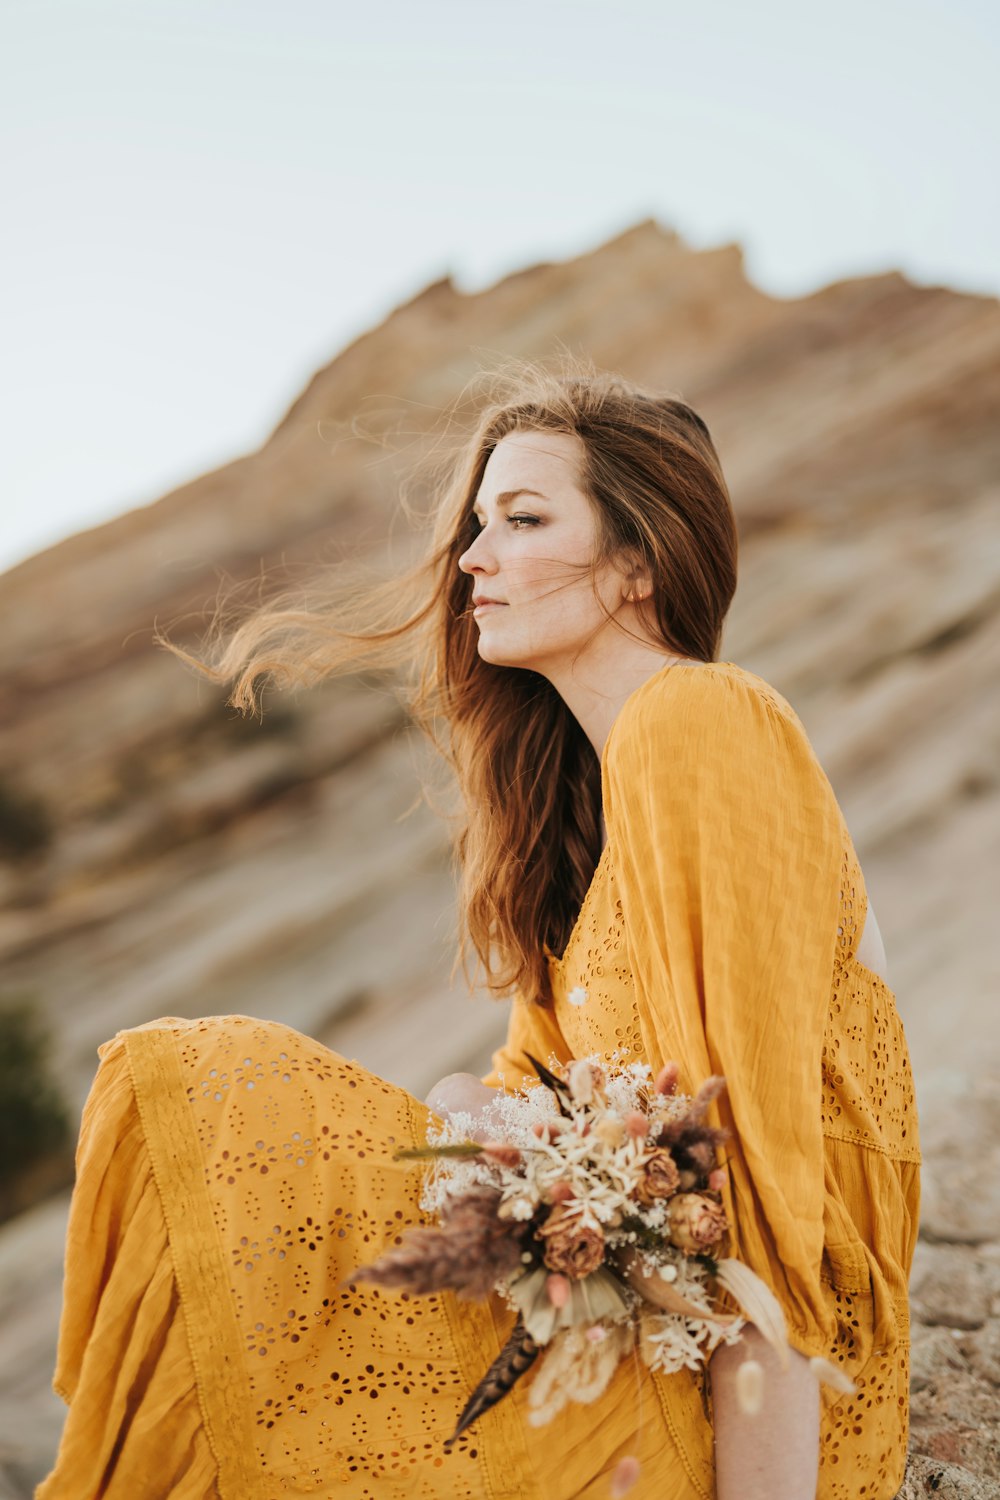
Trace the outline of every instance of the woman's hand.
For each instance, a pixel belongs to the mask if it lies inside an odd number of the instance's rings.
[[[483,1114],[502,1091],[485,1085],[474,1075],[467,1073],[453,1073],[438,1081],[429,1092],[425,1102],[434,1113],[444,1117],[461,1112],[467,1112],[480,1119]],[[484,1126],[470,1131],[471,1139],[483,1141],[491,1138],[491,1131]]]

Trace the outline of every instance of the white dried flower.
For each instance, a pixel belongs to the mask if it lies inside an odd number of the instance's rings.
[[[523,1222],[530,1220],[535,1211],[535,1205],[530,1198],[522,1195],[514,1195],[503,1200],[498,1207],[497,1211],[498,1217]]]
[[[587,1106],[602,1099],[606,1076],[600,1064],[588,1058],[574,1061],[569,1065],[567,1083],[574,1103],[580,1106]]]
[[[604,1336],[596,1340],[590,1337],[592,1329],[572,1327],[560,1333],[553,1341],[534,1379],[528,1398],[529,1422],[536,1427],[546,1424],[570,1401],[589,1404],[602,1395],[633,1338],[632,1329],[627,1323],[604,1325]]]

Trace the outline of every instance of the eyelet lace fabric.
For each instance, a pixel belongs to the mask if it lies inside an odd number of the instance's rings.
[[[525,1381],[449,1449],[444,1447],[465,1401],[510,1334],[514,1316],[503,1302],[460,1303],[451,1295],[412,1297],[352,1281],[352,1274],[425,1219],[418,1206],[421,1168],[392,1159],[395,1148],[424,1142],[429,1111],[410,1095],[280,1023],[226,1015],[199,1019],[163,1018],[105,1043],[81,1138],[81,1175],[71,1217],[57,1385],[70,1407],[56,1468],[37,1492],[39,1500],[136,1500],[277,1500],[296,1495],[382,1500],[395,1495],[435,1500],[573,1500],[606,1495],[615,1466],[629,1453],[641,1459],[645,1493],[707,1500],[663,1424],[653,1383],[637,1359],[624,1361],[597,1409],[572,1405],[559,1421],[559,1443],[530,1427]]]
[[[858,962],[854,954],[864,928],[868,896],[847,826],[843,828],[841,911],[823,1051],[822,1084],[819,1101],[826,1144],[828,1240],[821,1272],[837,1327],[835,1339],[823,1352],[855,1381],[856,1394],[848,1399],[822,1385],[819,1500],[889,1500],[902,1484],[908,1440],[909,1372],[909,1307],[907,1285],[916,1234],[921,1156],[910,1058],[894,995],[883,979]],[[602,861],[564,957],[551,961],[556,1016],[569,1056],[599,1051],[607,1062],[647,1060],[630,972],[621,899],[616,889],[613,857]],[[584,1005],[567,1002],[571,990],[587,992]],[[709,1416],[707,1381],[696,1381]]]
[[[279,1023],[233,1017],[159,1019],[107,1042],[84,1116],[69,1233],[56,1385],[70,1404],[59,1457],[36,1500],[160,1500],[280,1500],[291,1495],[346,1496],[350,1500],[596,1500],[607,1495],[614,1467],[629,1453],[643,1465],[633,1500],[712,1500],[715,1490],[710,1381],[702,1373],[652,1377],[637,1357],[624,1361],[598,1403],[568,1406],[550,1430],[531,1428],[526,1403],[531,1374],[450,1449],[443,1447],[465,1399],[504,1344],[514,1317],[502,1302],[463,1303],[450,1296],[409,1298],[350,1279],[420,1220],[420,1170],[394,1158],[395,1148],[423,1142],[429,1112],[407,1093]],[[525,1079],[525,1050],[541,1058],[598,1052],[610,1061],[692,1059],[696,1082],[720,1066],[696,1053],[710,1033],[737,1047],[754,1026],[732,1011],[751,992],[755,1026],[779,976],[819,999],[808,1041],[817,1076],[774,1075],[769,1042],[726,1078],[750,1120],[759,1094],[780,1109],[785,1084],[815,1102],[806,1176],[795,1156],[775,1159],[768,1140],[741,1142],[757,1164],[755,1209],[740,1221],[740,1252],[767,1265],[796,1349],[838,1362],[857,1385],[850,1398],[821,1386],[820,1500],[890,1500],[902,1482],[908,1431],[908,1274],[917,1230],[920,1156],[909,1057],[891,989],[855,959],[868,899],[851,840],[785,700],[732,663],[667,675],[635,696],[607,762],[605,800],[610,838],[564,955],[551,958],[552,1007],[513,1003],[510,1034],[487,1081],[513,1088]],[[770,941],[779,917],[795,904],[823,922],[801,924],[806,954]],[[753,815],[736,841],[732,796],[751,788]],[[784,1205],[785,1178],[793,1173],[813,1216],[802,1233],[799,1199]],[[696,1004],[709,965],[714,1010],[708,1023]],[[750,918],[764,902],[763,942],[749,942]],[[798,1046],[799,1026],[785,1026],[785,1050]],[[640,901],[646,871],[663,883]],[[657,789],[658,766],[670,766],[669,782]],[[773,766],[786,769],[776,797]]]
[[[477,1436],[470,1433],[446,1453],[440,1440],[468,1393],[466,1361],[452,1331],[455,1310],[439,1298],[403,1298],[350,1280],[352,1270],[374,1259],[410,1224],[423,1220],[414,1200],[418,1174],[391,1159],[394,1147],[415,1145],[424,1135],[426,1112],[404,1092],[286,1028],[239,1018],[184,1028],[180,1053],[185,1090],[210,1191],[211,1212],[227,1271],[226,1283],[249,1399],[249,1440],[256,1493],[332,1493],[347,1487],[361,1497],[403,1490],[414,1495],[472,1497],[482,1494]]]

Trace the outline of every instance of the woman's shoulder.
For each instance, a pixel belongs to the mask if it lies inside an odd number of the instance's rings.
[[[629,696],[614,722],[606,747],[609,764],[637,746],[669,745],[672,753],[702,754],[706,746],[721,748],[729,744],[745,744],[747,735],[774,733],[775,723],[782,723],[796,736],[806,739],[804,727],[789,701],[770,683],[749,669],[732,662],[673,663],[653,675]]]
[[[797,714],[781,693],[757,674],[731,663],[712,663],[683,669],[671,668],[652,678],[627,700],[608,737],[602,768],[602,791],[610,842],[629,827],[632,839],[642,844],[667,819],[678,837],[691,843],[690,855],[708,858],[710,847],[723,859],[732,859],[739,829],[752,844],[787,850],[787,860],[804,869],[814,857],[821,837],[834,852],[844,847],[846,824],[831,781]]]

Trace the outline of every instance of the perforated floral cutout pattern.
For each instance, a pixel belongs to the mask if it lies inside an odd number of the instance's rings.
[[[353,1281],[352,1274],[423,1219],[417,1203],[422,1169],[394,1158],[395,1148],[424,1142],[428,1111],[405,1092],[281,1024],[231,1016],[189,1021],[169,1017],[120,1035],[109,1047],[92,1095],[96,1123],[107,1095],[119,1099],[115,1138],[93,1135],[119,1175],[98,1170],[112,1240],[81,1259],[80,1294],[87,1301],[114,1253],[114,1227],[140,1192],[159,1221],[148,1258],[136,1244],[116,1272],[145,1306],[151,1285],[163,1290],[153,1320],[95,1319],[84,1365],[91,1373],[87,1396],[99,1402],[105,1371],[156,1362],[168,1345],[173,1352],[154,1413],[143,1410],[140,1385],[133,1384],[121,1431],[108,1433],[109,1454],[129,1445],[144,1471],[170,1448],[174,1407],[185,1415],[171,1469],[186,1467],[193,1429],[198,1483],[162,1491],[182,1500],[278,1500],[289,1495],[371,1497],[414,1496],[427,1500],[572,1500],[607,1492],[614,1467],[627,1452],[640,1455],[650,1492],[686,1500],[709,1500],[710,1488],[663,1434],[652,1378],[638,1360],[626,1361],[602,1397],[600,1412],[573,1404],[561,1418],[558,1445],[541,1439],[527,1420],[529,1377],[450,1448],[445,1445],[468,1395],[505,1343],[514,1315],[503,1302],[459,1303],[449,1295],[413,1298]],[[54,1481],[46,1500],[71,1493]],[[700,1404],[692,1416],[708,1428]],[[706,1445],[699,1474],[709,1471]],[[133,1109],[120,1102],[134,1090]]]
[[[622,905],[615,886],[614,865],[610,847],[606,845],[563,957],[550,959],[555,1015],[571,1055],[578,1056],[597,1051],[608,1061],[647,1061],[628,958]],[[586,1007],[577,1006],[571,996],[584,990],[588,998]]]
[[[893,993],[883,979],[858,962],[855,955],[865,924],[867,898],[854,848],[846,831],[842,873],[841,911],[831,1000],[823,1052],[824,1099],[823,1106],[824,1129],[829,1136],[864,1145],[902,1161],[920,1162],[912,1071],[908,1048]]]
[[[468,1393],[466,1375],[442,1298],[401,1298],[348,1280],[353,1269],[397,1241],[405,1225],[423,1220],[415,1200],[420,1174],[391,1159],[394,1146],[415,1144],[423,1134],[423,1111],[404,1092],[286,1028],[234,1017],[190,1023],[179,1038],[182,1073],[224,1259],[248,1384],[253,1446],[266,1494],[330,1493],[347,1485],[358,1497],[392,1494],[479,1496],[486,1491],[474,1432],[446,1451],[441,1441]]]
[[[904,1320],[892,1348],[871,1351],[866,1334],[874,1316],[869,1295],[837,1293],[838,1338],[828,1356],[848,1374],[857,1387],[854,1396],[835,1398],[823,1387],[819,1494],[841,1500],[859,1496],[863,1500],[893,1496],[902,1480],[909,1429],[909,1352],[908,1323]]]
[[[920,1154],[910,1060],[893,994],[884,981],[856,961],[855,952],[863,927],[867,900],[859,864],[845,824],[840,915],[818,1098],[826,1138],[830,1243],[825,1250],[822,1275],[835,1336],[825,1354],[855,1381],[856,1394],[848,1398],[822,1385],[819,1500],[889,1500],[902,1481],[908,1437],[909,1344],[908,1271],[915,1236]],[[550,961],[556,1016],[570,1051],[647,1060],[628,961],[622,907],[616,885],[613,852],[609,849],[599,865],[565,955]],[[568,990],[583,987],[591,998],[584,1008],[567,1003]],[[910,1240],[901,1235],[901,1225],[912,1222]],[[708,1390],[700,1383],[699,1393],[709,1410]]]
[[[624,1362],[599,1403],[566,1409],[556,1443],[529,1427],[525,1405],[531,1374],[449,1452],[443,1446],[461,1404],[505,1339],[512,1316],[502,1305],[457,1304],[450,1297],[407,1299],[351,1283],[351,1274],[418,1221],[418,1173],[392,1158],[394,1147],[423,1139],[427,1112],[410,1096],[281,1024],[224,1017],[192,1022],[168,1018],[120,1035],[108,1048],[91,1099],[77,1194],[79,1232],[69,1238],[75,1327],[62,1365],[88,1446],[107,1412],[122,1424],[103,1433],[111,1465],[129,1451],[145,1474],[172,1443],[170,1470],[185,1480],[162,1491],[185,1500],[281,1500],[285,1495],[570,1500],[606,1494],[616,1461],[635,1452],[644,1466],[635,1499],[712,1500],[712,1432],[706,1383],[685,1372],[653,1380],[638,1360]],[[890,1500],[902,1479],[907,1436],[908,1270],[917,1225],[919,1156],[908,1058],[890,990],[855,959],[866,901],[861,873],[845,830],[843,876],[822,1063],[814,1080],[824,1164],[822,1264],[805,1268],[818,1283],[824,1353],[851,1374],[855,1395],[822,1390],[820,1500]],[[650,1015],[637,1004],[629,946],[639,974],[642,950],[622,913],[629,868],[611,838],[565,954],[551,960],[555,1008],[518,1007],[517,1050],[547,1056],[549,1038],[575,1053],[646,1059]],[[729,717],[758,736],[753,766],[764,783],[774,744],[789,745],[787,704],[770,690],[762,722],[753,677],[731,664],[715,664],[655,683],[697,740],[701,715],[712,715],[711,747],[723,746],[722,770],[738,769],[746,732],[724,738]],[[729,828],[713,816],[720,766],[705,776],[682,731],[671,745],[670,772],[696,816],[690,842],[714,850],[705,878],[728,872]],[[811,828],[793,798],[758,874],[764,885],[790,848],[799,875],[815,873]],[[829,843],[839,839],[805,751],[789,760]],[[67,1484],[45,1490],[46,1500],[73,1493],[73,1454],[67,1455]],[[126,1400],[111,1400],[118,1371],[128,1371]],[[836,908],[831,880],[825,878],[825,912]],[[739,973],[754,972],[759,945]],[[145,1393],[130,1372],[149,1375]],[[681,942],[697,929],[684,918]]]

